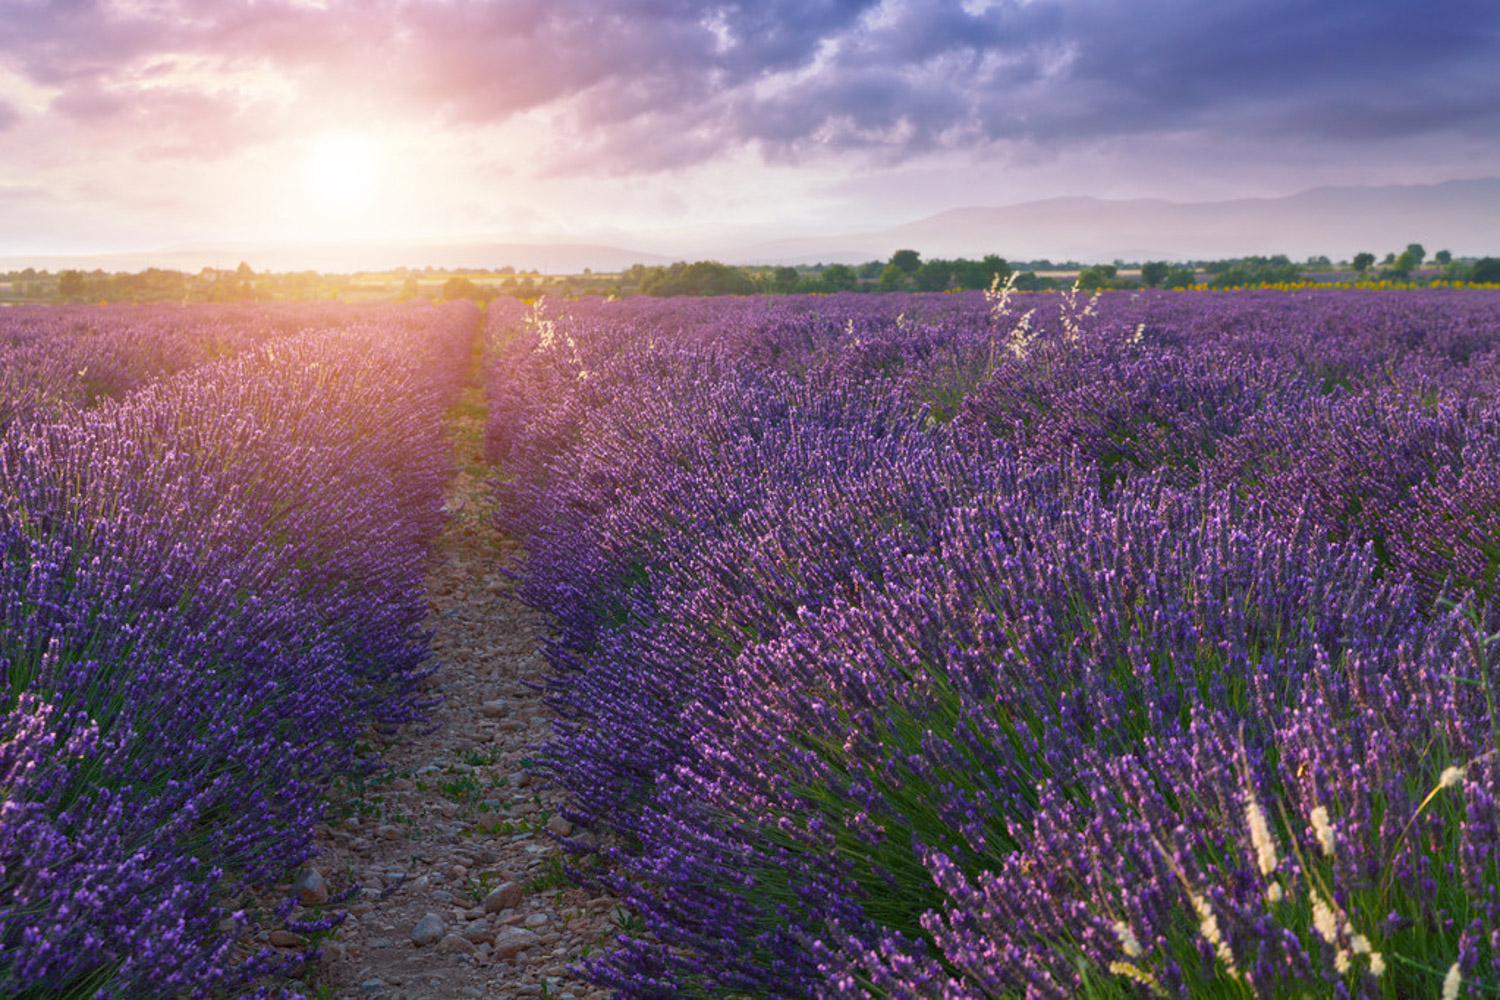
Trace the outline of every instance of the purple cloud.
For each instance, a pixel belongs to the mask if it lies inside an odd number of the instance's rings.
[[[578,163],[606,157],[616,169],[654,170],[710,159],[732,146],[753,145],[773,159],[797,159],[815,151],[862,150],[892,161],[934,149],[975,148],[1006,139],[1064,146],[1150,133],[1258,134],[1301,143],[1367,143],[1440,132],[1492,135],[1500,124],[1500,107],[1490,96],[1500,84],[1500,7],[1487,0],[1439,0],[1419,7],[1393,0],[1333,0],[1310,7],[1290,0],[1000,0],[975,13],[955,0],[718,0],[505,0],[334,0],[325,9],[285,1],[183,0],[164,13],[122,12],[108,4],[80,0],[0,6],[0,58],[40,85],[62,88],[51,109],[76,121],[151,120],[159,145],[174,146],[159,130],[182,130],[174,145],[192,148],[192,132],[210,122],[267,120],[252,96],[226,90],[178,99],[158,114],[140,110],[141,80],[173,59],[193,58],[227,70],[262,66],[296,88],[288,119],[328,110],[465,124],[499,121],[533,108],[552,110]],[[244,142],[266,129],[246,126]]]

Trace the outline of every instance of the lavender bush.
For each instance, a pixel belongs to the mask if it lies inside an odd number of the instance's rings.
[[[439,524],[447,458],[439,418],[455,394],[478,319],[473,305],[359,311],[329,328],[258,340],[252,333],[227,360],[209,361],[90,407],[68,406],[13,421],[0,440],[0,652],[10,684],[0,727],[0,992],[16,996],[136,998],[220,994],[275,966],[267,953],[238,969],[228,960],[248,925],[236,904],[245,890],[281,881],[307,858],[320,795],[334,777],[363,766],[352,749],[369,728],[413,719],[426,658],[421,587],[425,547]],[[209,338],[237,317],[207,308],[200,315]]]
[[[716,996],[880,997],[1437,995],[1451,981],[1482,994],[1500,989],[1496,775],[1494,396],[1500,299],[1488,292],[1285,294],[831,297],[816,302],[592,302],[493,320],[491,454],[502,463],[500,521],[528,543],[522,597],[554,615],[552,699],[560,720],[542,766],[573,795],[575,822],[604,836],[578,873],[622,895],[646,927],[585,971],[623,997]]]

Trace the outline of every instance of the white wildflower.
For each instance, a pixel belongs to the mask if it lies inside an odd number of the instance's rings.
[[[1327,810],[1324,806],[1320,805],[1313,808],[1310,814],[1310,818],[1314,831],[1325,855],[1330,856],[1334,853],[1334,833]]]
[[[1443,1000],[1457,1000],[1462,982],[1462,974],[1457,960],[1450,968],[1444,980],[1441,996]]]
[[[1138,958],[1143,954],[1142,949],[1136,937],[1127,923],[1123,919],[1114,923],[1112,928],[1120,943],[1122,949],[1129,958]]]
[[[1311,890],[1310,895],[1314,928],[1322,939],[1330,944],[1335,944],[1338,937],[1338,921],[1330,905],[1316,890]]]
[[[1199,930],[1201,935],[1214,949],[1216,954],[1233,977],[1239,978],[1240,974],[1234,961],[1233,955],[1219,928],[1216,916],[1203,898],[1195,893],[1190,893],[1190,899],[1200,918]]]
[[[1384,973],[1386,965],[1383,955],[1379,952],[1371,951],[1369,958],[1371,975],[1378,977]]]
[[[1134,980],[1148,987],[1154,995],[1162,996],[1166,995],[1159,983],[1148,973],[1128,963],[1114,962],[1108,966],[1108,970],[1113,974]]]
[[[1246,818],[1261,874],[1269,876],[1276,868],[1278,863],[1276,846],[1263,811],[1253,794],[1248,794],[1245,808]]]
[[[1450,766],[1441,773],[1439,785],[1440,788],[1448,788],[1459,783],[1465,777],[1465,768],[1456,766]]]
[[[1271,883],[1267,889],[1266,893],[1266,897],[1269,902],[1273,904],[1280,903],[1284,897],[1284,892],[1280,883]]]

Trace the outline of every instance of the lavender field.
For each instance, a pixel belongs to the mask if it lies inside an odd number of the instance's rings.
[[[571,820],[600,840],[575,845],[575,876],[626,899],[637,918],[615,949],[586,963],[585,976],[625,997],[1478,997],[1500,993],[1500,723],[1495,706],[1500,652],[1500,297],[1490,291],[1008,295],[842,296],[780,301],[579,301],[491,320],[489,455],[503,473],[497,517],[530,551],[519,593],[557,623],[547,651],[558,736],[542,750],[543,769],[572,796]]]
[[[9,688],[0,719],[0,995],[30,998],[295,997],[304,956],[258,945],[270,926],[313,937],[339,923],[342,880],[322,917],[299,923],[286,886],[310,857],[333,790],[380,767],[371,740],[415,738],[431,697],[424,577],[452,467],[443,423],[476,359],[486,385],[495,524],[526,547],[514,594],[553,623],[544,651],[554,737],[535,750],[535,774],[568,793],[572,878],[628,912],[615,946],[584,959],[577,975],[620,998],[1483,997],[1500,993],[1500,397],[1500,291],[1429,291],[871,295],[516,303],[15,309],[0,314],[0,650]]]

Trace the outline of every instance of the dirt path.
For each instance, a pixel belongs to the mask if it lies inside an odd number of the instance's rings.
[[[414,734],[384,752],[390,772],[347,797],[320,836],[319,876],[334,891],[358,879],[363,889],[346,905],[351,917],[326,940],[312,995],[329,998],[407,1000],[537,996],[594,1000],[608,995],[568,977],[567,964],[607,943],[616,929],[613,900],[592,899],[560,878],[561,854],[549,832],[567,833],[567,823],[554,815],[561,793],[533,787],[525,766],[529,749],[549,735],[549,721],[539,697],[525,682],[538,680],[544,664],[536,651],[541,618],[505,596],[509,585],[496,570],[519,555],[514,545],[490,527],[482,446],[484,403],[481,389],[469,386],[449,420],[459,470],[448,493],[449,524],[435,551],[427,585],[435,655],[442,668],[430,683],[443,702],[432,714],[433,732]],[[303,894],[310,902],[325,890],[313,881]]]

